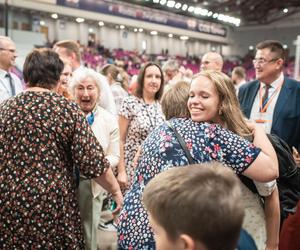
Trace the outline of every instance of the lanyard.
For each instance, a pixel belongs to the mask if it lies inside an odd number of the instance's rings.
[[[260,86],[259,94],[260,102],[260,112],[262,113],[266,112],[266,111],[268,107],[271,103],[277,92],[281,89],[283,82],[284,81],[282,81],[275,90],[269,98],[268,96],[268,100],[267,98],[263,104],[263,94],[262,96],[263,85],[261,82]]]

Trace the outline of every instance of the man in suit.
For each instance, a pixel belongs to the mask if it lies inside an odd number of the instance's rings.
[[[266,40],[256,45],[256,55],[253,61],[257,80],[245,84],[240,87],[239,94],[239,100],[243,111],[247,118],[263,126],[266,132],[269,133],[275,134],[287,142],[289,146],[294,148],[300,151],[300,82],[285,77],[283,73],[283,69],[285,58],[285,53],[282,45],[280,42],[272,40]],[[300,157],[294,152],[294,157],[299,165],[300,162]]]
[[[215,52],[208,52],[204,54],[201,60],[200,68],[201,72],[203,70],[211,70],[222,71],[223,65],[223,59],[221,55],[219,53]]]
[[[14,74],[10,72],[9,71],[11,67],[15,66],[15,60],[17,56],[16,49],[16,47],[14,43],[9,37],[1,36],[0,37],[0,103],[9,98],[21,92],[23,88],[22,84],[19,78]]]

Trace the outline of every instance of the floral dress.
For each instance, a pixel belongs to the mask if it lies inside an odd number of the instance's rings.
[[[155,249],[155,244],[152,231],[150,229],[146,211],[142,205],[141,198],[146,184],[159,173],[164,171],[173,166],[179,166],[188,165],[188,161],[185,154],[173,133],[168,126],[164,123],[153,131],[144,142],[142,148],[142,153],[135,175],[133,185],[126,195],[123,208],[119,218],[118,229],[118,241],[119,249]],[[238,174],[242,173],[256,158],[260,152],[253,144],[218,125],[205,123],[200,123],[194,122],[189,119],[179,118],[181,119],[173,119],[170,121],[182,137],[196,162],[200,163],[204,162],[217,161],[221,162],[226,166],[231,168]]]
[[[84,244],[74,177],[74,166],[78,167],[81,173],[88,178],[93,178],[101,175],[109,165],[104,156],[103,150],[93,134],[78,106],[74,103],[55,93],[49,92],[25,92],[0,104],[0,243],[1,249],[84,249]]]
[[[128,177],[129,187],[132,183],[132,181],[134,174],[134,169],[132,165],[134,158],[139,147],[153,129],[159,125],[164,121],[164,116],[161,109],[161,105],[157,102],[153,104],[146,104],[143,100],[138,98],[134,96],[130,96],[125,98],[123,102],[120,110],[119,115],[124,117],[130,121],[127,133],[126,140],[124,147],[124,154],[126,173]]]

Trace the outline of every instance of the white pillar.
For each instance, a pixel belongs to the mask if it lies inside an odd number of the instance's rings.
[[[299,71],[300,57],[300,34],[299,36],[298,34],[297,39],[294,44],[296,45],[295,58],[294,76],[294,79],[298,79],[299,75]]]

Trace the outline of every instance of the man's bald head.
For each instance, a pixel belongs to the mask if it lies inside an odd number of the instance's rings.
[[[203,70],[211,70],[222,71],[223,65],[223,59],[221,55],[219,53],[215,52],[208,52],[202,57],[201,62],[200,69]]]

